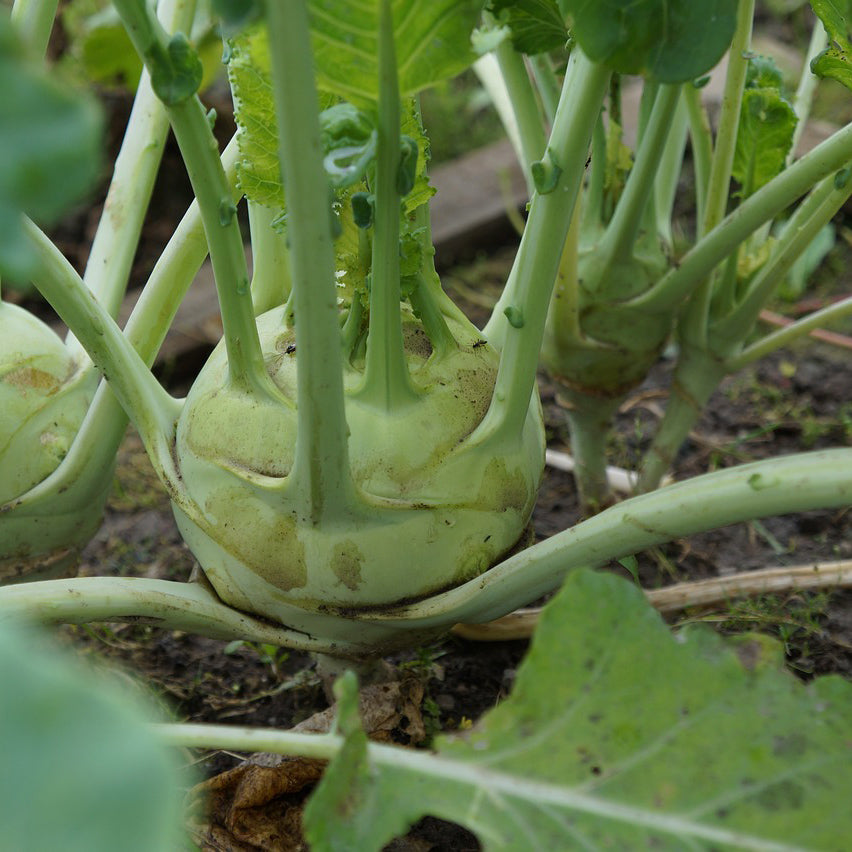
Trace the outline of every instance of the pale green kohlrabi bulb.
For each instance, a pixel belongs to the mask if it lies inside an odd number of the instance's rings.
[[[179,528],[221,598],[230,605],[309,632],[334,634],[334,621],[432,595],[480,575],[520,542],[525,534],[543,468],[544,438],[539,399],[532,399],[522,434],[509,441],[475,443],[469,439],[489,409],[499,358],[475,327],[455,316],[446,320],[457,345],[437,358],[420,323],[409,310],[403,316],[406,357],[417,400],[390,416],[365,404],[353,392],[364,378],[359,365],[346,364],[345,381],[350,464],[359,500],[350,517],[317,526],[299,515],[286,480],[293,464],[296,435],[296,359],[294,330],[286,326],[283,307],[260,316],[258,324],[267,369],[286,402],[261,401],[230,386],[224,344],[215,350],[189,393],[177,429],[177,462],[187,498],[174,505]]]
[[[20,307],[0,301],[0,584],[26,579],[40,579],[65,573],[73,563],[76,550],[91,537],[100,522],[102,505],[94,505],[89,498],[72,512],[62,500],[51,510],[34,512],[17,507],[17,500],[56,470],[66,456],[91,403],[98,377],[92,369],[83,369],[69,354],[62,341],[47,325]],[[103,498],[112,483],[108,475]]]

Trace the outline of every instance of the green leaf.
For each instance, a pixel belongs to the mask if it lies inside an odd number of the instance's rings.
[[[201,59],[184,34],[176,32],[169,41],[164,56],[157,55],[157,61],[152,63],[151,82],[153,90],[166,105],[175,105],[193,96],[198,90],[202,82],[204,71]]]
[[[777,645],[763,637],[741,637],[732,643],[699,626],[673,635],[637,587],[611,574],[581,571],[570,576],[561,592],[547,605],[510,697],[490,712],[468,735],[438,741],[436,755],[366,744],[360,731],[349,735],[343,750],[331,764],[304,816],[312,850],[376,850],[426,813],[454,821],[474,831],[486,850],[621,849],[685,849],[840,850],[852,835],[852,811],[847,804],[852,782],[852,685],[838,678],[824,678],[805,686],[783,668]]]
[[[66,852],[146,852],[181,848],[177,829],[180,823],[180,790],[174,758],[148,729],[145,714],[131,699],[36,632],[5,622],[0,625],[0,730],[0,820],[3,850],[62,850]]]
[[[830,45],[811,61],[811,70],[819,77],[834,79],[846,87],[852,89],[852,64],[850,64],[850,53],[852,53],[852,42],[850,42],[850,26],[852,22],[852,2],[848,0],[811,0],[812,9],[822,22],[831,40]]]
[[[734,33],[737,0],[590,0],[559,0],[560,9],[569,19],[569,27],[572,35],[592,60],[604,63],[618,72],[644,75],[665,83],[686,82],[703,74],[712,68],[729,46]]]
[[[228,73],[235,104],[235,117],[239,130],[238,140],[241,157],[238,166],[240,188],[249,199],[284,214],[284,195],[279,166],[277,123],[271,78],[271,68],[267,33],[265,27],[257,26],[243,32],[229,43],[227,51]],[[332,106],[337,98],[322,92],[319,97],[318,110],[322,111]]]
[[[788,153],[792,144],[797,118],[792,106],[776,90],[768,88],[747,88],[743,93],[732,174],[741,186],[741,197],[746,198],[766,184],[784,169]]]
[[[498,22],[510,29],[513,46],[517,51],[532,55],[556,50],[564,49],[569,38],[568,31],[555,0],[493,0],[491,10]]]
[[[99,172],[101,161],[102,115],[94,99],[62,87],[27,57],[7,18],[0,16],[0,77],[4,89],[0,104],[0,221],[0,270],[18,280],[26,280],[32,273],[34,260],[21,241],[20,212],[25,213],[44,225],[53,222],[90,189]]]
[[[402,95],[411,95],[433,84],[456,74],[468,67],[476,58],[471,46],[471,34],[480,17],[484,0],[391,0],[400,91]],[[348,100],[375,102],[378,97],[378,19],[381,0],[311,0],[309,4],[315,61],[319,86]]]

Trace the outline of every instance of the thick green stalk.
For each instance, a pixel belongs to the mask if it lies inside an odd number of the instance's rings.
[[[599,255],[604,277],[612,265],[625,261],[632,256],[635,241],[644,212],[649,202],[658,167],[666,147],[672,122],[680,95],[680,85],[660,86],[632,169],[613,216],[596,251]]]
[[[400,104],[390,0],[382,0],[380,7],[379,32],[379,73],[378,132],[374,189],[375,205],[370,282],[370,313],[363,385],[357,391],[357,398],[389,414],[414,402],[418,397],[411,384],[404,348],[402,332],[399,247],[400,225],[400,196],[397,186],[401,155],[400,138]]]
[[[602,117],[599,116],[593,131],[591,148],[589,178],[583,204],[584,208],[584,213],[582,221],[582,231],[590,230],[596,239],[600,228],[604,223],[604,190],[606,175],[606,134]]]
[[[330,187],[323,167],[307,8],[304,0],[295,0],[285,3],[272,0],[266,5],[270,39],[270,56],[279,131],[279,155],[287,196],[293,290],[292,303],[296,321],[298,418],[294,468],[287,480],[300,489],[304,516],[315,523],[348,510],[355,498],[348,457],[348,429],[344,413],[343,372],[335,277],[334,251],[331,228]]]
[[[658,488],[663,478],[667,474],[690,431],[700,417],[710,397],[726,372],[723,364],[710,353],[684,343],[681,347],[664,416],[657,429],[651,445],[643,456],[635,491],[639,493],[645,493]]]
[[[778,457],[706,474],[626,500],[577,525],[504,560],[481,577],[429,599],[371,617],[371,622],[394,623],[406,629],[419,629],[446,623],[479,623],[498,618],[556,588],[570,571],[580,567],[595,567],[664,542],[732,524],[775,515],[850,506],[852,499],[852,449],[845,448]]]
[[[578,341],[581,336],[579,309],[579,289],[578,270],[580,233],[582,225],[583,197],[581,193],[577,200],[561,255],[552,299],[547,319],[548,332],[552,335],[558,349]]]
[[[670,252],[673,247],[672,216],[679,180],[681,175],[688,127],[687,118],[687,110],[683,93],[684,86],[681,86],[681,92],[657,172],[654,184],[655,211],[656,215],[655,230]]]
[[[418,275],[418,283],[409,299],[414,310],[420,319],[432,345],[435,356],[439,359],[458,349],[458,345],[447,324],[445,317],[445,312],[464,320],[464,316],[444,292],[434,264],[435,252],[431,237],[431,222],[428,204],[423,204],[415,212],[415,227],[422,257],[422,263]]]
[[[725,215],[729,198],[729,193],[743,93],[748,65],[748,50],[750,45],[754,12],[754,0],[739,0],[735,33],[728,55],[728,66],[709,177],[706,204],[699,218],[702,229],[697,235],[698,240],[716,227]],[[682,321],[691,340],[700,346],[705,340],[716,278],[708,272],[708,276],[701,284],[694,296],[687,312]]]
[[[125,327],[124,335],[148,367],[152,364],[182,300],[207,254],[207,245],[197,203],[193,202],[160,256]],[[55,508],[65,497],[72,502],[79,500],[79,492],[100,485],[104,469],[111,464],[126,429],[127,415],[106,383],[101,383],[68,454],[56,470],[15,503],[15,508],[20,511],[48,500]],[[236,187],[236,164],[239,154],[236,139],[232,139],[223,154],[222,160],[235,202],[240,194]]]
[[[797,119],[789,152],[787,158],[787,166],[791,164],[796,156],[800,140],[810,113],[814,95],[819,79],[810,69],[811,61],[828,46],[829,39],[827,31],[818,18],[814,23],[807,53],[803,62],[801,75],[793,101],[793,106]]]
[[[558,105],[561,88],[557,77],[547,54],[540,54],[529,58],[538,93],[541,98],[547,122],[552,125]],[[541,143],[544,144],[544,138]]]
[[[729,371],[728,355],[742,346],[742,342],[751,331],[766,300],[770,296],[798,256],[807,248],[816,233],[835,213],[852,192],[852,186],[837,188],[831,175],[823,181],[797,209],[770,258],[751,283],[748,295],[728,316],[724,316],[708,328],[705,349],[696,347],[686,334],[681,334],[681,349],[672,383],[672,389],[666,411],[651,445],[644,458],[637,489],[641,492],[655,489],[671,465],[680,447],[721,380]],[[731,274],[736,274],[733,255],[729,263]],[[714,314],[719,312],[714,304]]]
[[[852,194],[852,180],[837,184],[833,175],[822,180],[799,206],[786,224],[769,258],[750,283],[747,293],[734,310],[720,321],[725,339],[743,341],[751,331],[763,306],[795,262],[807,249],[821,229],[832,219]]]
[[[308,652],[337,652],[342,655],[362,650],[358,646],[339,641],[332,642],[280,626],[229,607],[204,583],[168,581],[133,577],[86,577],[67,580],[55,580],[4,587],[0,590],[0,619],[18,616],[44,624],[85,624],[104,621],[146,623],[224,640],[240,639],[285,647]]]
[[[632,307],[648,307],[657,310],[672,309],[690,293],[718,263],[723,260],[760,225],[773,218],[822,179],[843,167],[852,157],[852,123],[842,128],[752,195],[726,217],[681,259],[680,264],[669,272],[650,290],[628,303]]]
[[[770,334],[748,347],[736,356],[726,360],[725,367],[730,372],[734,372],[776,350],[793,342],[800,337],[824,325],[852,314],[852,296],[826,307],[812,314]]]
[[[707,205],[707,195],[712,157],[712,135],[708,117],[701,100],[700,90],[693,85],[687,84],[682,89],[687,108],[690,140],[694,174],[696,201],[696,237],[705,232],[704,221],[704,211]]]
[[[15,0],[11,12],[11,19],[19,34],[29,46],[33,56],[44,57],[46,52],[58,5],[58,0]]]
[[[210,251],[222,316],[224,337],[228,355],[230,380],[239,387],[278,398],[278,394],[265,369],[256,328],[241,233],[230,191],[218,154],[218,149],[204,107],[189,86],[181,89],[176,82],[189,74],[185,57],[179,63],[172,58],[169,38],[143,0],[116,0],[115,6],[137,51],[151,74],[155,91],[162,98],[199,205]]]
[[[743,93],[748,65],[748,51],[750,46],[754,11],[754,0],[739,0],[735,33],[728,54],[728,64],[709,178],[708,193],[703,218],[704,230],[699,237],[716,227],[725,215],[728,199]]]
[[[575,463],[574,478],[577,485],[584,514],[593,514],[610,505],[613,501],[607,474],[606,451],[608,437],[611,431],[612,419],[622,399],[594,398],[584,394],[573,395],[569,389],[563,389],[561,394],[568,403],[565,409],[571,437],[571,454]]]
[[[258,315],[286,302],[290,295],[292,287],[290,276],[289,253],[287,245],[286,235],[275,230],[273,224],[276,214],[272,209],[248,200],[248,208],[252,253],[252,271],[251,290],[255,315]]]
[[[39,266],[34,279],[42,293],[68,327],[73,330],[96,366],[101,371],[142,436],[154,464],[163,474],[164,479],[171,483],[177,482],[171,451],[175,422],[180,410],[180,404],[166,393],[113,320],[88,289],[68,262],[36,226],[27,221],[25,227],[27,236],[39,258]]]
[[[117,156],[103,211],[94,239],[83,279],[111,314],[115,316],[123,296],[144,219],[158,171],[169,126],[167,117],[160,101],[152,89],[150,75],[147,70],[143,70],[121,148]],[[164,28],[170,33],[190,30],[195,13],[196,0],[169,0],[158,4],[158,16]]]
[[[498,429],[509,439],[519,435],[533,389],[547,312],[571,218],[584,174],[586,158],[593,129],[598,117],[609,77],[608,70],[586,58],[578,47],[571,54],[562,95],[549,142],[550,164],[556,179],[553,189],[543,194],[537,192],[532,201],[530,214],[508,282],[485,329],[486,337],[503,350],[494,392],[488,413],[477,431],[482,438]]]
[[[497,48],[495,53],[510,99],[519,133],[522,156],[521,164],[530,195],[535,191],[530,168],[532,163],[541,159],[545,152],[546,140],[544,128],[537,104],[537,99],[529,77],[523,55],[514,49],[510,39],[504,39]]]

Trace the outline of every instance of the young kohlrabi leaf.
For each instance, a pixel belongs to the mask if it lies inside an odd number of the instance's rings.
[[[517,51],[531,55],[564,48],[569,38],[568,32],[557,4],[556,0],[493,0],[490,7],[498,23],[509,28],[513,46]]]
[[[149,729],[145,712],[112,683],[106,683],[35,631],[5,622],[0,625],[0,740],[3,757],[0,774],[0,848],[7,850],[63,850],[67,852],[112,852],[118,848],[132,852],[182,848],[179,838],[180,810],[180,785],[176,760]]]
[[[753,636],[727,642],[708,629],[687,629],[673,635],[636,586],[612,575],[585,571],[574,573],[546,609],[529,653],[518,672],[513,693],[467,734],[438,741],[436,755],[368,744],[360,730],[349,730],[345,748],[330,765],[305,814],[308,839],[316,851],[349,848],[376,850],[426,813],[456,822],[473,830],[486,850],[619,849],[683,849],[840,850],[852,834],[848,795],[852,779],[852,685],[834,676],[803,685],[784,669],[780,650],[772,640]]]
[[[604,3],[597,0],[559,0],[560,10],[568,17],[570,32],[591,59],[603,63],[622,73],[641,74],[665,83],[686,82],[702,75],[713,67],[728,47],[734,34],[737,0],[614,0]]]
[[[0,76],[4,89],[0,102],[0,253],[0,270],[19,281],[25,282],[32,273],[34,260],[26,248],[28,244],[23,235],[21,212],[43,224],[52,222],[91,187],[99,171],[101,160],[102,115],[94,99],[62,87],[29,60],[7,17],[0,15]]]
[[[407,96],[460,72],[477,58],[471,47],[471,33],[479,21],[484,0],[391,0],[400,93]],[[312,0],[309,4],[314,53],[319,86],[350,101],[375,102],[379,96],[378,54],[379,12],[382,0]]]
[[[756,57],[750,63],[746,87],[743,93],[732,174],[741,186],[741,197],[746,198],[767,183],[783,170],[793,140],[797,119],[794,109],[782,94],[780,73],[771,60],[765,57]]]
[[[852,29],[852,2],[848,0],[811,0],[812,9],[822,22],[830,38],[830,45],[812,60],[811,69],[816,76],[834,79],[848,88],[852,88],[852,41],[850,41],[850,29]]]

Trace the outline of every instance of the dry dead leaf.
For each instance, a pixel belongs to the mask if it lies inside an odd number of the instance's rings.
[[[193,833],[204,852],[300,852],[308,848],[303,840],[301,823],[303,806],[315,783],[320,779],[324,766],[322,761],[285,757],[277,754],[259,753],[248,758],[245,762],[198,785],[191,792],[190,811],[200,815],[193,827]],[[359,708],[363,726],[370,739],[383,742],[391,741],[414,744],[424,741],[426,734],[421,712],[424,689],[417,677],[406,673],[401,680],[369,685],[362,688],[359,697]],[[298,732],[327,733],[332,727],[336,709],[332,707],[313,715],[291,729]]]

